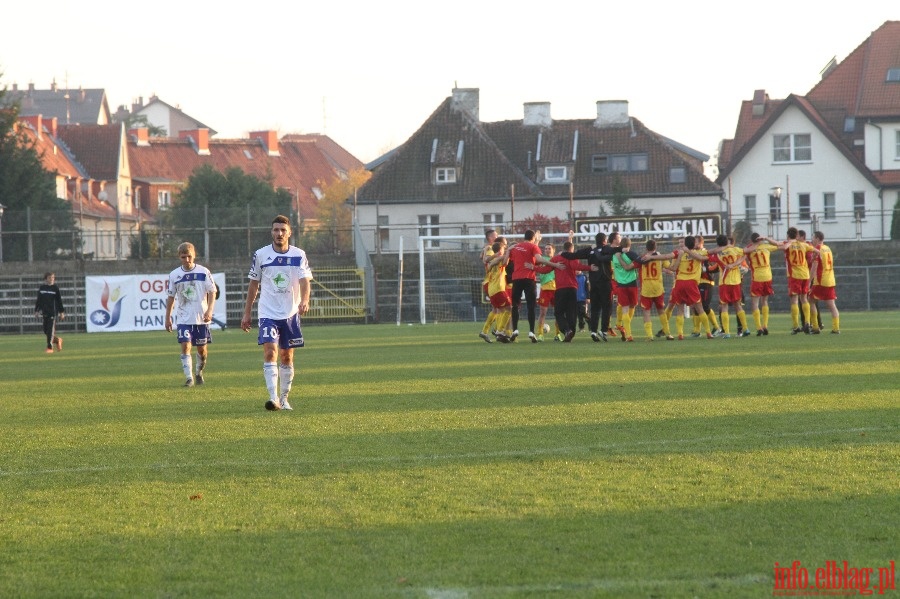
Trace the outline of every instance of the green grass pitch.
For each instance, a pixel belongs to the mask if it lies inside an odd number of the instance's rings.
[[[68,334],[63,352],[45,356],[42,337],[3,335],[0,348],[0,597],[390,597],[431,598],[582,597],[772,597],[775,565],[799,562],[811,573],[831,560],[876,571],[897,557],[900,497],[900,313],[843,313],[841,335],[791,336],[787,316],[774,314],[768,338],[594,343],[582,332],[570,343],[488,345],[477,337],[481,324],[305,326],[307,347],[296,352],[297,370],[290,413],[263,410],[262,353],[252,335],[233,329],[215,333],[204,387],[184,388],[175,336],[166,333]]]

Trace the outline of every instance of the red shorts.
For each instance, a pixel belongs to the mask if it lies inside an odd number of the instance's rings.
[[[764,297],[774,295],[774,292],[771,280],[763,282],[752,281],[750,289],[752,297]]]
[[[677,305],[681,304],[686,305],[693,305],[701,301],[701,299],[697,282],[693,280],[676,280],[670,298],[670,303]]]
[[[511,302],[509,292],[509,290],[505,290],[494,294],[490,298],[490,303],[493,308],[501,309],[506,307],[511,306]]]
[[[555,290],[542,290],[537,300],[537,305],[543,307],[552,307],[554,304],[555,294]]]
[[[831,287],[827,287],[819,285],[813,285],[811,292],[811,296],[816,300],[836,300],[836,288],[832,286]]]
[[[617,286],[616,293],[617,299],[617,303],[622,306],[627,306],[632,307],[638,305],[638,295],[639,289],[635,286],[632,287],[628,286]]]
[[[640,296],[640,305],[642,309],[646,310],[650,310],[654,306],[656,306],[658,312],[662,312],[665,308],[665,304],[664,295],[654,297],[650,297]]]
[[[788,285],[789,295],[806,295],[809,293],[810,285],[809,279],[799,279],[789,278]]]
[[[727,304],[741,303],[742,290],[740,285],[721,285],[719,288],[719,295],[720,303]]]

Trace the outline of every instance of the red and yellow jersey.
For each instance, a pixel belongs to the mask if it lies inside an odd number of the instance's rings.
[[[744,253],[742,249],[734,246],[726,246],[719,254],[719,259],[724,265],[728,266],[743,261],[744,257]],[[720,274],[720,284],[725,285],[737,285],[741,284],[741,275],[739,267],[735,267],[727,270],[723,268]]]
[[[761,243],[753,250],[748,251],[747,255],[752,275],[752,281],[757,282],[770,282],[773,278],[771,267],[771,261],[770,252],[778,249],[778,247],[769,243]]]
[[[670,265],[670,261],[666,260],[651,260],[641,264],[639,272],[641,288],[641,296],[646,297],[658,297],[664,294],[663,273],[663,269]]]
[[[818,247],[819,253],[814,284],[824,287],[833,287],[836,285],[833,266],[833,255],[831,250],[827,245],[823,244]]]
[[[804,242],[793,240],[784,251],[785,251],[789,277],[798,280],[808,280],[810,277],[809,267],[806,256],[808,251],[809,252],[815,248]]]
[[[692,258],[687,252],[681,255],[676,276],[676,280],[691,280],[699,282],[701,277],[701,269],[703,261]],[[695,249],[694,252],[703,256],[709,255],[705,249]]]
[[[505,260],[501,260],[489,268],[487,273],[488,295],[489,297],[506,290],[507,286],[506,273],[506,267]]]
[[[487,263],[494,254],[494,252],[491,246],[488,246],[483,249],[482,254],[482,258],[485,270],[485,274],[483,279],[482,284],[489,283],[489,268]]]

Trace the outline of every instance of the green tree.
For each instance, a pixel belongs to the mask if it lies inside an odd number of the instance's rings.
[[[67,201],[56,197],[54,176],[44,168],[34,140],[17,126],[19,110],[18,103],[7,103],[5,87],[0,87],[0,204],[5,206],[2,224],[3,230],[3,260],[8,261],[26,261],[29,256],[29,236],[33,259],[40,260],[61,256],[76,251],[80,248],[80,238],[76,231],[70,205]]]
[[[157,244],[160,251],[167,254],[182,241],[190,241],[196,246],[199,256],[238,257],[247,256],[257,248],[271,241],[270,228],[272,219],[278,214],[296,216],[292,211],[292,195],[288,190],[274,188],[272,182],[245,173],[238,167],[229,168],[223,173],[205,164],[194,171],[172,207],[162,218],[163,238]],[[292,243],[296,244],[303,233],[302,221],[293,227]],[[210,249],[204,246],[204,228],[209,228]]]
[[[349,171],[346,177],[338,178],[329,183],[318,182],[322,192],[322,196],[318,203],[316,216],[321,226],[316,231],[311,233],[311,245],[306,249],[314,248],[320,251],[329,251],[335,254],[352,251],[352,226],[354,193],[371,177],[371,173],[362,168]]]
[[[616,176],[613,182],[612,197],[605,200],[610,210],[610,215],[615,216],[622,216],[635,214],[638,210],[629,204],[630,198],[630,191],[620,177]],[[600,216],[607,216],[605,209],[601,206]]]

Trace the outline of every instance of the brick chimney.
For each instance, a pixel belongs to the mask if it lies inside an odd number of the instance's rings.
[[[47,126],[51,134],[54,138],[58,137],[58,117],[53,117],[50,119],[45,121],[45,126]]]
[[[206,127],[193,130],[183,130],[179,132],[179,138],[188,138],[191,140],[198,155],[210,155],[209,144],[209,131]]]
[[[762,116],[764,115],[769,97],[764,89],[754,90],[752,105],[752,116]]]
[[[524,113],[523,126],[539,126],[548,127],[552,125],[551,106],[550,102],[528,102],[524,104]]]
[[[620,100],[610,100],[606,101],[597,101],[597,117],[594,123],[595,127],[599,128],[620,127],[628,124],[630,120],[628,109],[628,101]]]
[[[269,156],[280,156],[277,134],[277,132],[273,130],[267,130],[265,131],[260,131],[252,132],[248,135],[251,140],[255,139],[260,141],[267,152]]]
[[[23,121],[29,124],[36,131],[36,135],[38,139],[42,138],[43,129],[42,124],[42,117],[41,113],[36,115],[24,116],[18,117]]]
[[[477,121],[479,120],[479,88],[454,88],[452,92],[451,107],[458,111],[467,113]]]
[[[149,129],[145,127],[140,127],[142,128],[130,129],[127,134],[132,137],[135,141],[137,146],[149,146]]]

